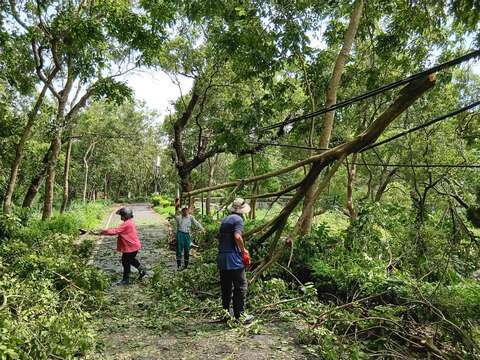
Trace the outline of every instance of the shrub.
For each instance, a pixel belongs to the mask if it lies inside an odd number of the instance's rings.
[[[89,310],[96,308],[107,283],[105,276],[94,267],[87,265],[87,260],[92,250],[93,242],[77,243],[76,238],[79,227],[90,228],[96,226],[104,211],[102,204],[72,205],[72,211],[63,215],[58,215],[46,221],[35,219],[24,221],[14,216],[1,216],[2,232],[9,240],[0,242],[0,359],[16,358],[25,359],[70,358],[83,355],[87,351],[95,346],[94,332]]]
[[[150,200],[152,203],[154,207],[163,207],[161,208],[167,207],[174,206],[174,205],[173,201],[169,200],[169,199],[159,194],[155,194],[151,196]]]

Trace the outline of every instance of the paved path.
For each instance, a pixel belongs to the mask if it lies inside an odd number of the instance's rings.
[[[99,313],[96,321],[101,343],[97,353],[89,356],[88,359],[237,359],[289,359],[306,359],[301,350],[296,347],[291,338],[282,329],[270,326],[261,334],[243,337],[235,329],[230,329],[224,324],[209,324],[211,319],[204,319],[193,316],[189,322],[178,327],[169,325],[164,329],[152,326],[150,309],[157,305],[149,294],[148,275],[143,282],[135,281],[128,287],[111,285],[107,292],[106,306]],[[172,276],[175,276],[175,253],[167,249],[168,224],[146,204],[130,205],[134,212],[134,218],[143,246],[138,256],[139,260],[146,266],[150,276],[155,265],[170,268]],[[119,260],[120,256],[115,250],[116,237],[103,237],[98,241],[94,257],[94,264],[112,277],[112,284],[121,277],[122,268]],[[120,223],[117,215],[107,217],[104,225],[111,227]],[[131,278],[136,279],[137,273],[133,268]]]

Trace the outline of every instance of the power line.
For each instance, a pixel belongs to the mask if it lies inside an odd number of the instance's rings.
[[[370,163],[361,163],[355,162],[352,164],[359,166],[385,167],[400,167],[413,168],[411,167],[418,168],[480,168],[480,164],[392,164]]]
[[[398,134],[382,141],[367,146],[361,149],[359,152],[363,152],[369,150],[397,139],[404,136],[408,134],[429,126],[452,117],[462,112],[466,111],[479,105],[480,105],[480,100],[461,108],[447,114],[441,116],[428,122]]]
[[[305,146],[300,145],[286,144],[277,143],[267,142],[251,142],[249,143],[255,145],[268,146],[272,146],[283,147],[294,148],[310,150],[329,150],[329,148],[321,148]]]
[[[382,141],[369,145],[361,149],[359,152],[363,152],[374,148],[397,139],[411,133],[434,124],[452,117],[460,113],[464,112],[473,108],[480,105],[480,100],[473,103],[458,109],[452,112],[445,114],[430,121],[408,130],[400,133]],[[308,150],[320,150],[318,151],[330,150],[330,148],[322,148],[306,146],[290,144],[286,144],[267,142],[249,142],[254,145],[271,146],[275,146],[282,147],[303,149]]]
[[[326,107],[319,110],[302,115],[252,131],[253,132],[271,130],[275,128],[282,127],[296,122],[314,117],[334,110],[339,109],[360,101],[366,99],[408,83],[431,74],[464,62],[476,57],[480,56],[480,49],[466,54],[462,56],[440,64],[426,70],[414,74],[406,78],[382,86],[378,88],[357,96],[337,103],[329,107]]]

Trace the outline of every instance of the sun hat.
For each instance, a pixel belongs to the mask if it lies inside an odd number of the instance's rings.
[[[245,201],[243,198],[236,198],[233,202],[228,208],[229,211],[233,213],[241,214],[245,214],[249,213],[251,208],[250,207]]]

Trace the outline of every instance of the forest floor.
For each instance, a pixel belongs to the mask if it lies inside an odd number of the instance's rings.
[[[99,239],[94,254],[93,263],[111,277],[111,285],[107,291],[106,304],[94,319],[100,339],[100,343],[96,353],[87,357],[91,359],[292,359],[304,359],[308,357],[294,341],[293,330],[284,323],[263,323],[258,332],[242,331],[241,327],[231,327],[224,323],[219,323],[201,313],[197,314],[193,313],[186,323],[173,322],[167,325],[157,326],[151,320],[151,310],[157,301],[149,290],[153,266],[161,266],[167,269],[172,276],[176,276],[175,253],[168,249],[168,223],[156,213],[146,204],[132,205],[138,230],[143,246],[137,258],[149,269],[147,277],[142,282],[134,281],[130,286],[116,286],[115,282],[121,278],[120,256],[115,251],[116,237],[103,237]],[[103,226],[116,226],[119,221],[115,215],[109,215]],[[131,278],[136,279],[138,273],[133,269]]]

